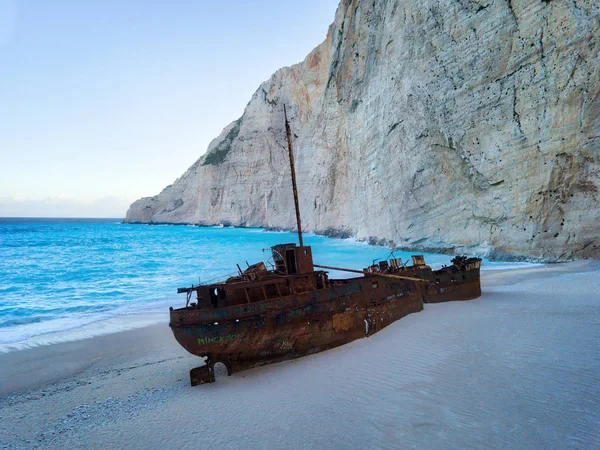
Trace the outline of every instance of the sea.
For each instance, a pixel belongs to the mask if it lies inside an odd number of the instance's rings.
[[[296,233],[243,228],[124,224],[121,219],[60,219],[0,218],[0,353],[51,343],[79,339],[157,323],[168,323],[168,306],[179,307],[185,305],[185,295],[177,295],[177,288],[214,281],[237,273],[236,263],[242,268],[259,261],[273,263],[268,249],[275,244],[298,242]],[[372,245],[352,239],[334,239],[308,233],[304,237],[305,245],[312,245],[315,263],[359,270],[389,256],[410,260],[410,253]],[[425,253],[426,262],[434,267],[450,264],[451,255]],[[521,264],[483,261],[482,269],[501,269]],[[354,274],[330,271],[330,277],[348,277]]]

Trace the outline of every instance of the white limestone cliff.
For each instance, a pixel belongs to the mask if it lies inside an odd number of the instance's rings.
[[[326,40],[301,63],[278,71],[255,92],[242,117],[225,128],[195,165],[157,196],[136,201],[127,212],[126,222],[218,224],[295,228],[295,222],[285,144],[283,104],[287,104],[293,132],[303,225],[306,230],[343,230],[360,238],[392,242],[401,247],[430,249],[453,248],[483,249],[497,257],[520,256],[547,259],[600,257],[600,6],[595,0],[342,0]]]

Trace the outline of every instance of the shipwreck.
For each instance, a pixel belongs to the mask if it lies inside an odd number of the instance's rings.
[[[186,306],[176,309],[170,308],[170,326],[175,338],[183,348],[195,355],[206,358],[205,364],[190,371],[191,385],[215,382],[214,364],[223,362],[229,374],[255,367],[300,357],[330,349],[373,334],[406,315],[423,310],[425,303],[473,299],[480,296],[480,258],[455,257],[450,266],[435,271],[425,264],[423,256],[414,255],[410,266],[395,257],[360,270],[348,269],[314,264],[311,247],[303,244],[290,126],[284,105],[284,114],[299,243],[280,244],[271,248],[272,266],[269,270],[263,262],[250,265],[243,271],[238,265],[238,275],[216,283],[197,285],[178,289],[178,293],[186,293]],[[325,268],[357,273],[356,277],[344,279],[330,279]]]

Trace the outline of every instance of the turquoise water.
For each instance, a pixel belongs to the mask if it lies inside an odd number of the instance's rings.
[[[177,288],[226,276],[236,272],[236,263],[243,267],[258,261],[268,261],[270,254],[261,250],[279,243],[296,242],[297,237],[295,233],[266,232],[260,229],[206,228],[187,226],[154,226],[122,224],[119,220],[39,219],[0,219],[0,344],[16,343],[42,334],[72,329],[117,315],[156,310],[167,310],[168,306],[181,306],[186,299],[176,294]],[[304,243],[312,246],[315,263],[358,269],[369,266],[375,258],[386,258],[390,252],[388,248],[371,246],[351,240],[338,240],[307,234]],[[450,264],[451,255],[425,254],[427,262],[432,265]],[[395,256],[406,260],[410,254],[396,251]]]

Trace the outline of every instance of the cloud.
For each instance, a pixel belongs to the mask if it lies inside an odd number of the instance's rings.
[[[90,201],[81,200],[67,197],[62,195],[40,199],[19,199],[8,197],[0,197],[0,217],[67,217],[90,218],[123,218],[128,208],[132,201],[126,198],[113,196],[108,196]]]

